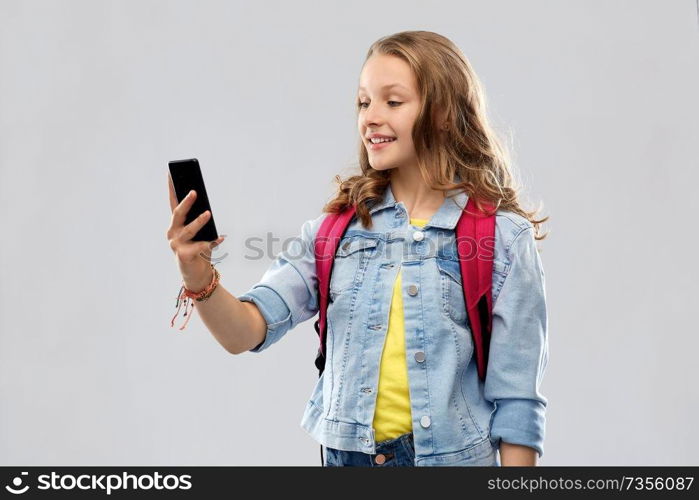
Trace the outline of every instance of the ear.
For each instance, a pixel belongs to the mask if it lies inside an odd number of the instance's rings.
[[[434,112],[435,121],[436,127],[441,131],[448,130],[447,114],[445,110],[439,109]]]

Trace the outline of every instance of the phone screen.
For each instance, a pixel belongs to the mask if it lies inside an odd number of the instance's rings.
[[[185,225],[191,222],[202,213],[209,209],[211,215],[207,222],[196,234],[192,239],[194,241],[205,241],[209,242],[218,239],[218,234],[215,226],[213,212],[211,209],[198,160],[195,158],[190,159],[170,161],[169,164],[170,175],[172,180],[178,203],[182,201],[191,190],[195,190],[197,196],[192,206],[186,216]]]

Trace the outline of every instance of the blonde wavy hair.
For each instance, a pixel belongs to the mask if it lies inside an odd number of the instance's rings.
[[[541,219],[534,218],[539,210],[527,211],[520,206],[518,195],[521,187],[515,184],[510,168],[510,158],[487,119],[485,93],[479,79],[467,59],[456,45],[444,36],[428,31],[404,31],[378,39],[369,48],[364,63],[374,54],[393,55],[407,61],[416,77],[421,103],[421,108],[413,128],[413,138],[419,170],[424,181],[433,189],[444,191],[465,191],[482,211],[481,201],[489,202],[497,209],[515,212],[533,223],[536,240],[543,240],[549,233],[540,235],[540,225],[548,220],[548,216]],[[391,170],[379,171],[370,166],[366,149],[360,138],[359,145],[359,175],[352,175],[344,180],[336,174],[337,192],[323,208],[323,212],[339,213],[354,203],[357,215],[364,227],[372,228],[370,211],[372,203],[380,202],[390,181]]]

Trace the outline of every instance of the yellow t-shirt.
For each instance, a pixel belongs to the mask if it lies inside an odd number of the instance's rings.
[[[412,431],[412,420],[405,346],[405,336],[402,291],[402,272],[399,272],[394,285],[389,317],[389,322],[380,367],[379,380],[373,426],[375,430],[375,438],[377,442],[391,439]],[[410,224],[420,227],[424,226],[429,220],[410,218]]]

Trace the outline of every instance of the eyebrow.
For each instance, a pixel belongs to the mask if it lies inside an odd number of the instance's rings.
[[[395,87],[400,87],[406,90],[407,91],[409,91],[410,90],[406,87],[398,83],[391,83],[393,84],[388,84],[381,87],[382,91],[384,89]],[[366,88],[361,86],[360,86],[358,90],[366,90]]]

